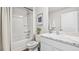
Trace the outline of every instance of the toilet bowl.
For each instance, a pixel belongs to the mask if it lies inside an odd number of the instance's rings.
[[[35,41],[29,41],[26,45],[29,50],[30,51],[34,51],[34,50],[38,51],[38,45],[39,43]]]

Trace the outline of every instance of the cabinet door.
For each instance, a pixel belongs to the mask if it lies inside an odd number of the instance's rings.
[[[42,42],[41,45],[41,51],[52,51],[52,47],[51,46],[46,44],[47,43]]]
[[[44,42],[50,45],[52,45],[52,47],[55,47],[59,49],[59,50],[68,51],[79,51],[79,48],[68,44],[63,43],[49,39],[45,38],[47,39],[43,38],[42,42]]]
[[[58,48],[53,46],[54,45],[50,45],[44,42],[41,42],[41,51],[62,51],[62,50]]]

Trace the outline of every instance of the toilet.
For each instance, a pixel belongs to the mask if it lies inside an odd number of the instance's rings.
[[[26,45],[28,50],[31,51],[38,51],[39,42],[35,41],[29,41],[29,43],[28,41]]]

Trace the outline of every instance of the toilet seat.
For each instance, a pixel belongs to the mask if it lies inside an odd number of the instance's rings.
[[[26,44],[27,48],[33,48],[37,46],[38,44],[38,42],[34,41],[30,41]]]

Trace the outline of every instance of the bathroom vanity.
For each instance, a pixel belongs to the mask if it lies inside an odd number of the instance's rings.
[[[53,33],[45,33],[47,34],[42,34],[41,37],[41,51],[79,51],[79,37],[77,36],[68,35],[64,33],[57,35],[59,34]]]
[[[50,33],[47,33],[41,34],[41,51],[79,51],[79,8],[60,8],[54,7],[56,8],[49,8],[49,27],[48,28]],[[54,28],[56,29],[53,29]],[[55,31],[57,32],[54,32]]]

